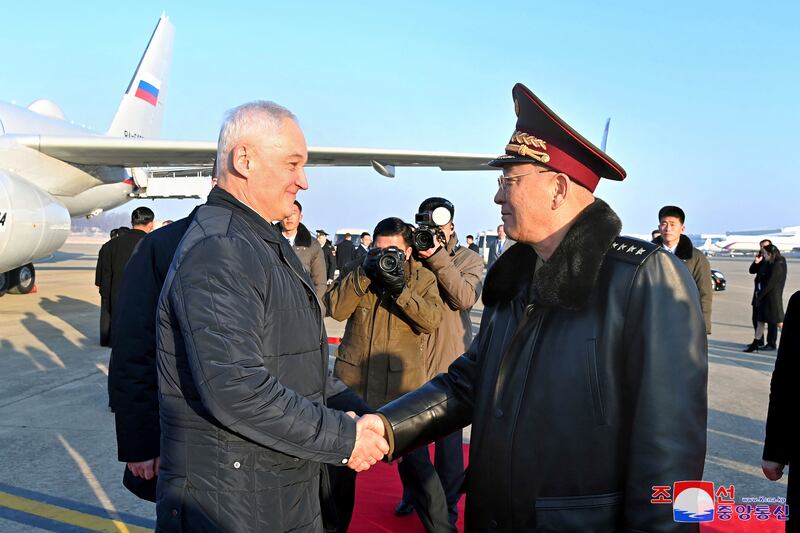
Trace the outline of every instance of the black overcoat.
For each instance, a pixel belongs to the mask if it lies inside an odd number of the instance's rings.
[[[800,290],[791,297],[786,312],[779,348],[771,381],[763,459],[790,466],[795,460],[800,461],[800,439],[796,430],[797,407],[800,403],[799,385],[800,381]],[[800,517],[796,514],[800,506],[800,489],[797,485],[800,474],[793,477],[791,465],[789,469],[787,502],[789,506],[790,517],[795,516],[789,522],[790,526],[786,531],[800,531]]]
[[[466,486],[465,522],[467,531],[649,531],[697,531],[697,527],[673,522],[672,506],[650,504],[654,486],[702,478],[706,447],[707,385],[707,353],[705,328],[696,285],[684,265],[674,255],[648,242],[618,236],[621,222],[606,204],[598,200],[580,214],[550,259],[533,271],[538,260],[532,247],[519,243],[508,249],[489,270],[483,291],[484,308],[480,329],[468,352],[425,386],[379,409],[391,427],[395,455],[472,423],[472,435]]]
[[[783,293],[785,285],[787,273],[787,267],[785,258],[779,257],[764,270],[762,275],[760,289],[756,292],[755,303],[757,310],[757,320],[761,322],[765,322],[769,324],[776,324],[784,321]]]

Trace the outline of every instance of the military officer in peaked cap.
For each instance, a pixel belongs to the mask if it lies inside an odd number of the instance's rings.
[[[651,503],[655,489],[681,481],[702,479],[706,442],[707,393],[707,350],[704,322],[695,284],[677,257],[648,242],[620,236],[621,221],[610,207],[592,194],[601,179],[623,180],[626,175],[622,167],[569,126],[522,84],[512,89],[518,124],[503,154],[489,163],[502,169],[495,198],[509,237],[519,243],[503,254],[488,272],[483,291],[484,310],[479,331],[468,351],[428,384],[379,409],[394,458],[472,423],[471,449],[465,484],[467,531],[697,531],[697,525],[674,522],[672,505]]]

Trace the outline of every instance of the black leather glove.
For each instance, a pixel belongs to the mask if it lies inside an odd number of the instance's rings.
[[[400,296],[406,284],[404,267],[401,264],[398,269],[392,272],[388,273],[378,269],[378,278],[377,283],[382,287],[390,294],[394,297]]]
[[[378,282],[379,280],[378,254],[379,250],[372,249],[364,257],[362,261],[362,267],[366,276],[373,282]]]

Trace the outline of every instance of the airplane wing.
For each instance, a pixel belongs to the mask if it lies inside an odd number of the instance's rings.
[[[136,139],[94,136],[55,136],[6,134],[4,138],[63,161],[76,164],[130,167],[164,167],[198,165],[211,165],[216,154],[217,143],[205,141],[182,141],[158,139]],[[486,163],[495,156],[487,154],[480,154],[363,148],[321,147],[309,147],[309,166],[371,166],[384,175],[393,176],[395,166],[437,167],[443,170],[493,170]]]

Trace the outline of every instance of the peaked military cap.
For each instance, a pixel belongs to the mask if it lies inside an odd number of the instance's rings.
[[[571,127],[559,117],[525,86],[519,83],[514,86],[512,93],[517,117],[516,128],[505,150],[504,154],[489,162],[491,166],[501,167],[511,164],[532,163],[541,164],[565,174],[593,192],[601,178],[622,181],[626,176],[626,172],[621,166]]]

